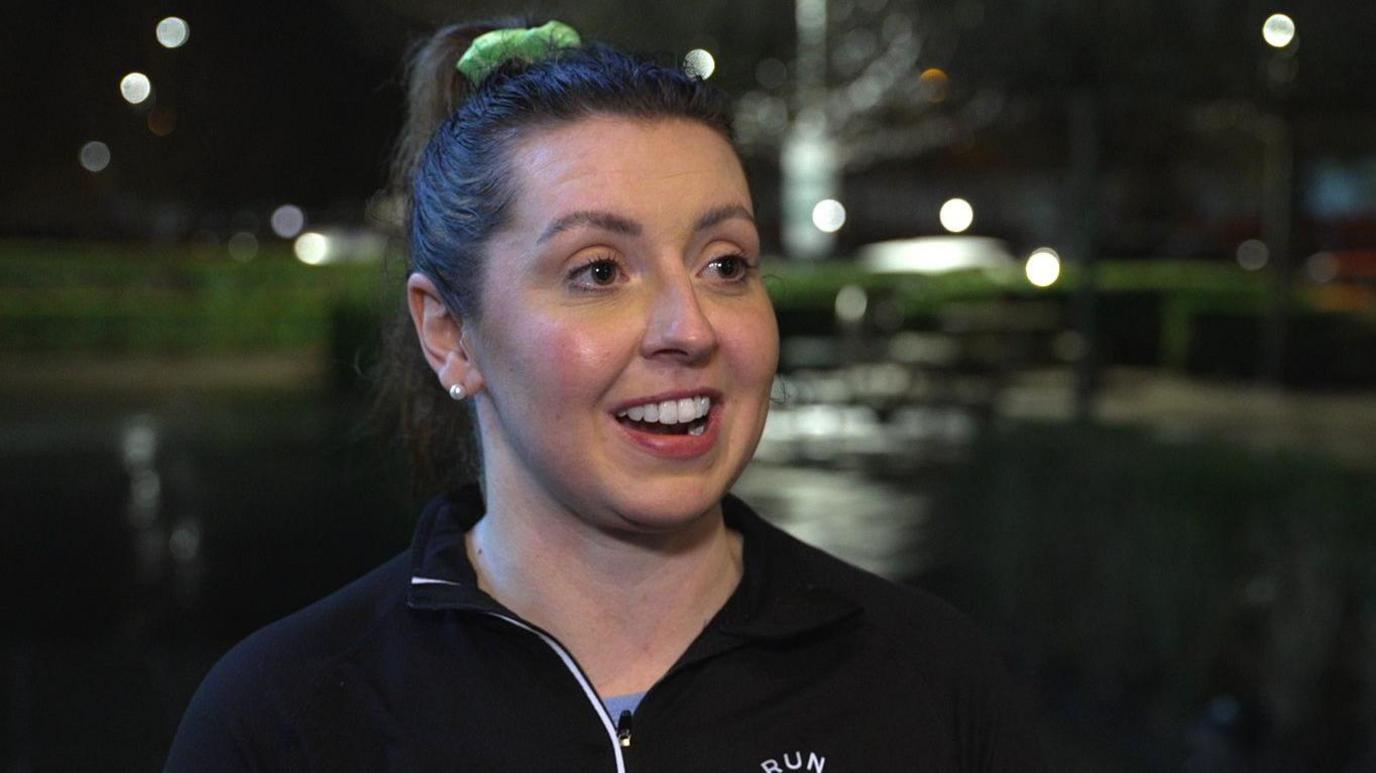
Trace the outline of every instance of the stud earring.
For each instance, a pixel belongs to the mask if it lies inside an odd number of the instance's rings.
[[[462,384],[456,383],[448,389],[449,396],[456,401],[460,401],[464,399],[466,395],[466,391]]]

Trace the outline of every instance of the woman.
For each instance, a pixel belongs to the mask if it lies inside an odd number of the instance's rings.
[[[1040,770],[1035,741],[1010,707],[995,659],[965,621],[939,602],[856,570],[775,530],[727,492],[752,455],[763,428],[778,351],[777,326],[760,277],[760,248],[749,188],[733,147],[724,97],[697,79],[599,45],[582,45],[572,30],[556,22],[536,28],[450,27],[436,35],[413,72],[412,117],[428,140],[418,160],[400,165],[413,181],[408,305],[432,395],[445,394],[472,409],[482,462],[479,483],[433,501],[422,515],[411,550],[329,598],[259,632],[227,654],[198,692],[174,743],[168,770],[779,771]],[[421,410],[421,430],[464,414],[451,403],[446,414]],[[454,435],[431,431],[438,452],[453,457]]]

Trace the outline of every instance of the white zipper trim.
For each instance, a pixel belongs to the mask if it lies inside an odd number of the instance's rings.
[[[589,700],[597,711],[610,740],[616,763],[617,773],[625,773],[625,763],[616,729],[603,703],[571,655],[561,644],[544,632],[518,620],[495,612],[484,612],[490,615],[506,621],[536,635],[552,648],[575,678]],[[416,576],[412,576],[411,585],[425,585],[438,584],[454,586],[459,584],[448,580]]]
[[[495,612],[487,612],[493,616],[506,621],[536,635],[555,651],[566,667],[573,675],[598,714],[607,733],[615,757],[617,773],[625,773],[625,763],[617,733],[605,706],[571,655],[561,644],[544,632],[520,621]]]
[[[460,584],[458,583],[446,580],[417,576],[413,576],[411,579],[411,585],[418,585],[439,584],[453,586]]]

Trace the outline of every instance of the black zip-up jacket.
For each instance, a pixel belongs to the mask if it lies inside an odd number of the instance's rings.
[[[182,720],[165,770],[175,773],[231,771],[555,771],[761,773],[795,770],[840,773],[1044,770],[1037,741],[1005,682],[998,660],[966,618],[928,595],[875,577],[793,539],[729,496],[723,506],[727,525],[744,537],[744,575],[733,595],[666,675],[647,692],[630,722],[610,717],[571,655],[551,636],[522,620],[477,588],[462,536],[484,512],[480,498],[473,493],[457,501],[438,499],[425,508],[411,550],[327,598],[261,630],[231,650],[207,676]]]

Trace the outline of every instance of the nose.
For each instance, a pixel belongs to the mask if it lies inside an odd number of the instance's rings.
[[[711,320],[705,312],[690,276],[664,277],[649,301],[650,307],[647,327],[642,343],[642,355],[653,358],[670,358],[689,363],[697,363],[708,359],[717,347],[716,332]]]

